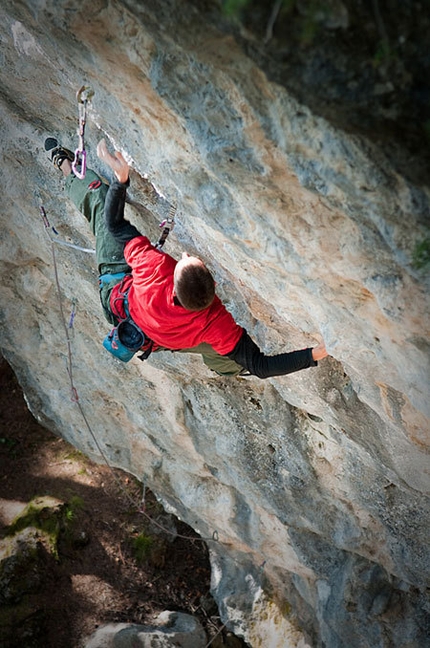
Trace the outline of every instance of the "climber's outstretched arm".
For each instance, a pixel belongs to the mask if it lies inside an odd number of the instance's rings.
[[[107,228],[114,238],[119,242],[125,244],[132,239],[141,235],[137,228],[124,218],[124,212],[126,196],[126,191],[129,184],[129,166],[122,154],[117,150],[113,156],[108,150],[104,139],[99,142],[97,149],[97,153],[100,159],[104,161],[114,172],[116,178],[110,186],[106,196],[104,216]]]
[[[255,375],[260,378],[266,378],[274,376],[286,375],[312,366],[317,366],[317,362],[328,355],[323,342],[314,348],[307,348],[302,350],[270,356],[266,356],[249,336],[245,330],[243,335],[236,346],[231,353],[227,354],[229,358],[233,360],[246,369],[250,374]]]

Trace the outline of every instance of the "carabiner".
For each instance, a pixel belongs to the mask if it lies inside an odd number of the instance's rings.
[[[75,157],[72,163],[72,170],[75,176],[79,179],[84,179],[86,174],[86,153],[85,149],[80,150],[78,147],[75,152]],[[78,165],[81,168],[78,171]]]
[[[77,92],[76,97],[78,102],[79,118],[78,134],[79,138],[78,148],[76,150],[74,160],[72,163],[72,170],[75,176],[79,179],[84,179],[86,172],[86,153],[84,143],[84,136],[86,120],[86,110],[87,104],[94,95],[94,91],[88,86],[83,85]],[[80,170],[77,169],[79,165]]]

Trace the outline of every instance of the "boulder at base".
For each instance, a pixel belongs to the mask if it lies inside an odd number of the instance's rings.
[[[153,626],[147,626],[132,624],[109,624],[98,629],[84,648],[150,648],[154,646],[161,648],[204,648],[207,644],[207,639],[204,631],[198,620],[191,615],[170,611],[163,611],[154,621]]]

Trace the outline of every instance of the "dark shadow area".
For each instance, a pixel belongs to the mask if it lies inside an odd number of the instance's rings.
[[[0,359],[0,542],[4,538],[12,514],[36,497],[51,496],[66,504],[66,524],[62,522],[58,543],[58,560],[40,544],[37,553],[37,577],[15,604],[2,605],[0,617],[0,645],[4,648],[78,648],[84,645],[83,641],[101,625],[109,623],[130,623],[147,624],[163,610],[179,610],[198,616],[210,639],[222,626],[217,607],[210,595],[210,568],[207,548],[190,527],[164,512],[152,493],[146,489],[144,502],[146,517],[138,512],[143,498],[141,485],[131,476],[119,469],[114,469],[115,479],[108,466],[95,464],[61,438],[56,437],[39,425],[27,408],[21,390],[11,369],[4,359]],[[224,628],[218,637],[225,640],[230,634]],[[233,636],[237,646],[245,646],[243,642]]]

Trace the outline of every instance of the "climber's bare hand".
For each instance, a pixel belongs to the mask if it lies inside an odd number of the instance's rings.
[[[312,357],[314,361],[318,361],[328,356],[328,353],[325,346],[324,342],[322,342],[312,349]]]
[[[98,143],[97,152],[98,157],[110,167],[114,172],[119,182],[126,183],[129,177],[129,166],[121,152],[117,151],[116,150],[113,156],[108,150],[105,139],[103,139]]]

